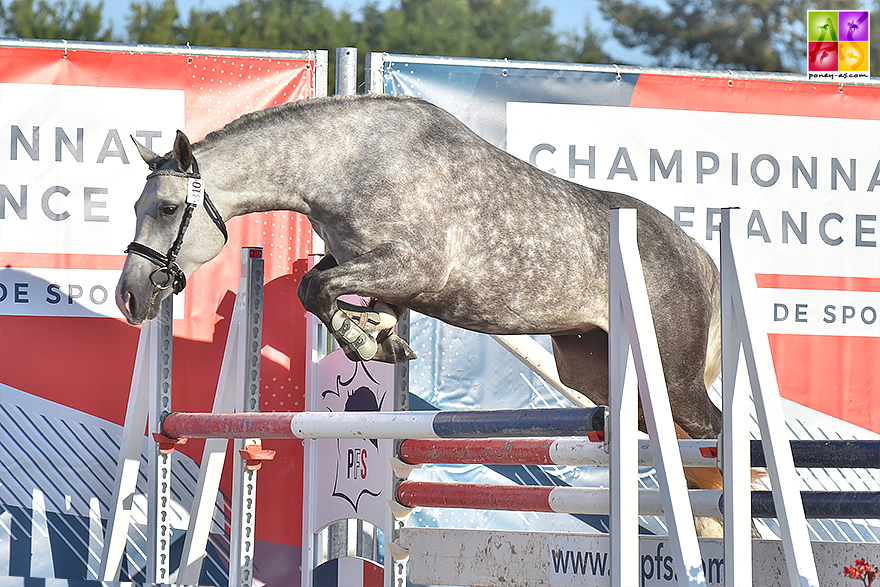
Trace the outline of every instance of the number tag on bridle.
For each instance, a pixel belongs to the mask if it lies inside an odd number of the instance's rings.
[[[188,180],[188,188],[186,200],[187,204],[194,204],[198,206],[203,204],[204,196],[203,180],[200,178],[189,177]]]

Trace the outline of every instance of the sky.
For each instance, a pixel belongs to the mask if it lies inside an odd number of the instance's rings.
[[[581,31],[586,18],[589,14],[593,26],[601,31],[601,17],[596,0],[538,0],[538,4],[552,9],[554,13],[554,27],[559,31]],[[104,16],[112,22],[116,33],[121,35],[126,24],[125,20],[130,2],[126,0],[104,0]],[[178,8],[183,15],[188,15],[191,8],[206,9],[217,9],[227,6],[236,4],[238,0],[177,0]],[[368,0],[324,0],[324,5],[338,10],[345,9],[358,16],[361,7],[366,4]],[[393,0],[378,0],[379,7],[383,8],[391,4]]]

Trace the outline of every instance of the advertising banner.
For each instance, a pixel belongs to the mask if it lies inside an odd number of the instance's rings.
[[[486,531],[453,529],[424,529],[407,527],[402,532],[401,542],[410,550],[410,573],[414,583],[430,582],[454,585],[467,581],[482,585],[506,584],[548,587],[603,586],[611,585],[609,554],[610,541],[607,534],[543,532]],[[880,546],[866,543],[814,541],[812,547],[820,584],[824,587],[846,587],[853,582],[841,569],[851,560],[876,557]],[[679,586],[679,580],[674,570],[675,558],[668,536],[643,536],[639,545],[639,587]],[[753,540],[752,584],[764,587],[790,586],[781,540]],[[722,538],[700,538],[699,543],[706,586],[723,586],[724,563]]]
[[[880,157],[875,138],[880,130],[877,108],[880,85],[809,84],[803,76],[754,76],[479,60],[386,56],[384,66],[385,93],[420,96],[450,111],[488,141],[547,172],[590,187],[633,195],[663,211],[718,259],[721,209],[734,206],[748,210],[747,234],[762,300],[762,319],[768,330],[782,396],[874,432],[880,432],[880,272],[877,244],[880,183]]]
[[[39,405],[122,425],[138,338],[138,328],[127,325],[115,303],[114,290],[135,226],[134,205],[149,173],[130,136],[159,153],[169,152],[177,129],[185,131],[192,142],[246,113],[316,95],[320,62],[315,52],[267,52],[30,41],[6,41],[0,45],[0,295],[0,385],[47,401]],[[175,301],[174,346],[174,410],[210,412],[238,281],[241,246],[262,246],[266,260],[262,411],[302,409],[304,381],[305,319],[295,291],[312,246],[309,221],[292,213],[276,212],[237,218],[228,221],[229,241],[222,254],[199,270]],[[298,569],[301,514],[299,502],[302,447],[296,440],[272,443],[279,455],[261,476],[256,539],[265,543],[262,555],[288,553]],[[57,503],[46,503],[47,511],[68,511],[73,498],[77,510],[87,510],[94,488],[84,479],[82,485],[60,492]],[[32,462],[18,463],[21,468],[68,466],[38,452]],[[197,460],[201,455],[201,443],[190,443],[182,452]],[[100,445],[102,436],[96,433],[81,442]],[[11,497],[0,493],[5,508],[11,507]],[[78,476],[58,471],[60,478],[77,480]],[[45,414],[23,414],[22,419],[39,419]],[[0,477],[4,491],[15,483]],[[229,495],[229,472],[222,486]]]

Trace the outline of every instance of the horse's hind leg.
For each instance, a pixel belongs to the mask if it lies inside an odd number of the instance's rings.
[[[608,334],[599,327],[581,334],[567,335],[552,335],[553,352],[560,379],[564,384],[584,395],[597,405],[608,405]]]
[[[554,356],[561,382],[586,396],[597,405],[608,405],[608,334],[602,329],[596,328],[585,333],[574,335],[552,335]],[[699,359],[686,361],[687,365],[679,365],[668,355],[663,362],[666,375],[673,417],[677,426],[688,436],[694,438],[715,438],[720,430],[720,412],[708,397],[699,368]],[[698,368],[692,368],[691,363],[696,363]]]

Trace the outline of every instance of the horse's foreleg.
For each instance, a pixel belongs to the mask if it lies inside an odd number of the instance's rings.
[[[333,261],[321,262],[305,275],[298,289],[298,294],[304,307],[321,319],[351,359],[366,361],[400,362],[415,358],[415,354],[405,342],[390,330],[405,308],[393,306],[386,302],[397,303],[426,290],[422,289],[430,279],[427,272],[414,270],[406,255],[395,245],[389,245],[376,249],[340,265]],[[357,306],[338,301],[339,296],[354,294],[381,300],[386,303],[375,304],[373,308]]]
[[[363,331],[366,335],[375,339],[375,352],[373,346],[368,340],[355,339],[356,343],[361,340],[360,344],[356,345],[357,357],[351,357],[356,360],[375,360],[392,363],[401,362],[418,358],[406,342],[394,333],[393,329],[406,309],[395,306],[373,298],[367,306],[351,304],[338,299],[337,306],[341,310],[334,315],[334,320],[348,332],[356,332]],[[345,319],[351,320],[353,327],[346,324]],[[345,315],[340,317],[340,312]]]
[[[362,329],[369,334],[373,334],[379,332],[388,331],[396,325],[398,318],[398,308],[388,304],[379,300],[373,299],[367,306],[351,304],[343,301],[337,301],[337,306],[341,310]]]
[[[323,290],[320,277],[339,266],[333,255],[327,254],[304,276],[298,287],[298,295],[304,307],[320,319],[337,339],[346,353],[354,359],[369,360],[376,354],[377,346],[375,339],[364,331],[357,323],[357,318],[353,321],[341,310],[337,307],[335,299],[328,301],[317,293]],[[350,304],[344,304],[353,308],[357,307]]]
[[[319,294],[326,289],[321,283],[326,274],[338,267],[338,263],[332,255],[327,254],[304,276],[298,287],[298,295],[305,309],[317,316],[337,339],[347,355],[356,360],[370,360],[375,356],[378,346],[374,338],[363,330],[355,316],[353,322],[351,317],[338,307],[335,299],[329,299]],[[342,302],[346,306],[354,309],[358,307]]]

